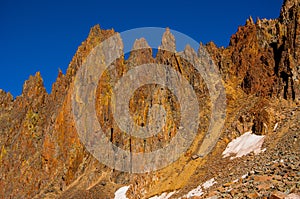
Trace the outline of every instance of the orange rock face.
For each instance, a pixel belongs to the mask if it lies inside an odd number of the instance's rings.
[[[123,185],[132,185],[127,195],[132,198],[145,198],[167,191],[182,190],[182,196],[190,187],[198,185],[192,179],[196,176],[203,180],[217,173],[227,173],[231,163],[224,161],[218,166],[214,165],[209,161],[217,161],[228,140],[250,130],[257,134],[277,136],[270,148],[276,148],[279,137],[284,135],[288,128],[283,128],[290,117],[297,115],[299,111],[295,107],[299,107],[300,91],[300,7],[298,0],[285,0],[279,18],[273,20],[259,19],[254,23],[251,17],[231,38],[228,48],[219,48],[211,42],[205,46],[220,71],[226,90],[228,110],[220,141],[206,159],[191,158],[197,151],[199,143],[203,141],[205,132],[208,128],[211,107],[208,89],[200,74],[196,73],[192,66],[176,54],[163,50],[163,48],[175,48],[175,39],[168,29],[162,39],[162,45],[155,58],[151,48],[136,50],[141,47],[149,47],[144,39],[137,40],[127,61],[122,57],[114,62],[103,75],[98,83],[95,103],[98,121],[105,130],[105,135],[112,143],[121,148],[133,152],[147,153],[168,145],[179,129],[180,105],[170,90],[162,86],[153,84],[141,87],[134,92],[129,105],[130,114],[137,125],[144,126],[154,121],[148,115],[149,108],[156,104],[164,106],[167,117],[166,124],[160,132],[151,138],[143,139],[134,137],[124,133],[118,126],[113,117],[111,97],[112,88],[121,77],[136,66],[146,63],[166,64],[184,76],[196,91],[199,107],[200,124],[196,140],[188,151],[175,163],[160,171],[143,174],[131,174],[113,170],[98,162],[87,150],[78,136],[72,110],[72,94],[74,90],[74,80],[76,73],[94,47],[109,37],[115,34],[114,30],[103,30],[97,25],[92,28],[87,38],[78,49],[70,64],[66,74],[60,71],[49,95],[43,85],[43,80],[38,72],[24,83],[22,95],[15,98],[0,89],[0,198],[113,198],[115,190]],[[295,113],[291,115],[282,115],[278,107],[289,107]],[[260,190],[271,190],[274,186],[268,183],[267,185],[259,185]],[[254,178],[255,181],[268,181],[272,177],[263,176]],[[258,196],[255,190],[244,194],[254,198]],[[273,129],[275,123],[279,123],[279,130]],[[300,138],[293,134],[297,144]],[[272,197],[280,197],[275,191]],[[295,185],[294,190],[299,191],[299,186]],[[186,48],[188,54],[192,49]]]

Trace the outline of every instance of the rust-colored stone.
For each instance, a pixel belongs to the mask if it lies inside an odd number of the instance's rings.
[[[165,191],[176,190],[180,191],[184,186],[197,187],[200,182],[194,179],[219,172],[227,173],[228,160],[219,165],[206,165],[209,161],[221,159],[221,151],[230,140],[243,132],[251,130],[258,134],[270,135],[273,141],[286,132],[281,129],[289,129],[293,124],[286,121],[292,117],[290,113],[278,113],[271,108],[271,103],[276,107],[287,107],[300,99],[300,11],[299,0],[285,0],[279,18],[274,20],[258,19],[255,23],[251,18],[231,37],[229,46],[219,48],[212,42],[205,46],[218,67],[226,87],[228,106],[228,116],[219,143],[208,157],[191,157],[202,140],[209,124],[208,119],[211,113],[207,88],[200,74],[197,74],[192,66],[175,53],[166,51],[175,49],[175,39],[168,29],[164,35],[156,57],[152,56],[152,50],[144,39],[137,40],[127,61],[122,57],[114,62],[115,67],[109,67],[99,82],[96,98],[96,109],[99,122],[106,131],[106,135],[113,143],[121,148],[135,152],[149,152],[167,145],[176,134],[179,127],[180,113],[176,110],[180,107],[175,96],[167,89],[157,85],[149,85],[142,87],[136,91],[129,104],[130,112],[138,125],[146,125],[149,120],[147,113],[151,105],[160,104],[165,107],[168,117],[165,128],[154,137],[145,139],[133,138],[123,133],[113,119],[111,107],[111,87],[129,70],[143,63],[156,63],[169,65],[184,76],[197,92],[197,96],[201,109],[199,115],[201,116],[197,140],[183,158],[164,170],[140,175],[115,171],[98,162],[85,148],[78,137],[72,112],[72,95],[74,88],[74,76],[92,49],[107,38],[115,34],[114,30],[101,30],[99,24],[92,28],[86,40],[80,45],[65,74],[60,71],[49,95],[45,90],[41,74],[37,73],[24,83],[22,95],[14,99],[11,94],[0,90],[0,198],[113,198],[115,190],[125,184],[133,186],[127,194],[130,198],[145,198],[147,194],[156,195]],[[255,176],[254,181],[264,183],[256,187],[260,190],[271,190],[268,182],[273,178],[269,176]],[[221,193],[235,184],[234,183],[216,185]],[[261,196],[245,187],[245,196],[255,198]],[[275,191],[270,198],[283,198],[285,194]],[[278,123],[278,128],[273,133],[273,126]],[[191,53],[191,49],[187,46],[186,53]],[[275,142],[267,146],[275,148]],[[240,164],[236,158],[235,167]],[[281,180],[279,175],[273,179]],[[241,193],[232,191],[232,195]],[[225,179],[223,183],[233,180]],[[141,51],[140,47],[148,47]],[[292,129],[300,129],[297,125]],[[213,170],[218,166],[218,171]]]

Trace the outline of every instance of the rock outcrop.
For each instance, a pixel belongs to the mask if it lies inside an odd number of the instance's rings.
[[[264,97],[280,97],[286,99],[299,100],[299,76],[298,78],[299,63],[299,2],[295,1],[285,1],[279,18],[274,20],[258,19],[255,24],[252,18],[248,19],[245,26],[239,27],[238,32],[231,37],[229,47],[218,49],[212,42],[208,46],[210,53],[214,55],[216,61],[224,77],[225,81],[230,81],[234,84],[241,87],[246,94],[253,94]]]
[[[133,174],[113,170],[100,163],[88,152],[79,139],[72,111],[72,94],[74,90],[74,80],[76,73],[85,61],[89,53],[101,42],[115,34],[115,30],[102,30],[98,24],[92,28],[87,38],[78,49],[69,66],[66,75],[60,71],[49,95],[44,87],[42,78],[38,72],[24,83],[22,95],[14,99],[11,94],[0,90],[0,198],[112,198],[119,187],[126,185],[131,185],[127,194],[129,198],[145,198],[166,192],[177,191],[173,197],[181,197],[200,183],[215,177],[218,182],[207,191],[205,196],[234,197],[268,197],[279,192],[300,192],[299,182],[300,126],[299,120],[300,78],[300,0],[285,0],[279,18],[271,20],[259,19],[255,22],[250,17],[244,26],[239,27],[236,33],[231,37],[229,46],[219,48],[213,42],[205,46],[220,71],[226,89],[227,101],[227,115],[221,137],[209,156],[192,158],[204,138],[204,132],[208,129],[209,117],[211,108],[208,89],[202,78],[189,63],[176,54],[175,39],[168,28],[163,36],[161,45],[155,58],[152,54],[152,50],[144,39],[135,40],[132,52],[127,60],[122,57],[118,59],[107,69],[99,82],[96,95],[96,110],[99,123],[105,129],[106,137],[117,146],[125,150],[146,153],[166,146],[174,137],[179,128],[180,112],[180,105],[170,90],[162,86],[154,84],[141,87],[134,94],[129,105],[130,113],[135,123],[141,126],[145,126],[153,121],[148,114],[149,109],[156,104],[164,106],[167,118],[165,127],[152,138],[142,139],[127,135],[119,128],[113,117],[111,99],[112,88],[125,73],[139,65],[149,63],[156,63],[168,65],[184,76],[196,91],[200,109],[199,115],[201,119],[197,136],[190,149],[171,165],[161,170],[144,174]],[[221,159],[221,154],[229,141],[250,130],[255,134],[266,135],[266,154],[255,156],[251,155],[233,160]],[[235,177],[251,171],[248,178],[253,177],[254,181],[239,180],[237,184],[226,184]],[[265,180],[259,181],[255,175],[273,175],[271,184]],[[278,169],[281,157],[287,162],[292,158],[291,164],[283,165]],[[184,53],[196,54],[194,50],[187,46]]]

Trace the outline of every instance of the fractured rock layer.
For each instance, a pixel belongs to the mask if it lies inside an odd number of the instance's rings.
[[[94,47],[109,37],[115,34],[114,30],[103,30],[97,25],[91,29],[87,38],[78,49],[70,64],[66,74],[59,73],[51,93],[47,94],[39,72],[24,83],[22,95],[15,98],[0,89],[0,198],[112,198],[117,189],[125,185],[131,185],[127,193],[129,198],[144,198],[167,192],[178,190],[173,197],[180,197],[199,185],[199,181],[206,181],[215,177],[220,184],[214,184],[206,194],[227,197],[237,195],[241,197],[270,196],[288,189],[299,194],[299,141],[300,57],[300,9],[299,0],[285,0],[279,18],[273,20],[259,19],[255,22],[250,18],[244,26],[239,27],[237,33],[233,35],[227,48],[218,48],[214,43],[209,43],[205,47],[218,67],[225,85],[227,98],[227,116],[220,140],[208,156],[196,159],[191,158],[203,140],[204,134],[207,131],[211,106],[207,87],[202,78],[187,61],[165,49],[176,49],[174,36],[167,29],[156,57],[152,57],[152,48],[136,49],[149,46],[144,39],[137,40],[128,59],[120,58],[112,64],[100,79],[97,89],[96,104],[98,121],[106,131],[106,137],[118,147],[134,152],[148,152],[166,146],[176,134],[179,127],[180,114],[178,101],[169,89],[155,84],[144,86],[135,91],[130,101],[129,110],[135,123],[143,127],[154,121],[148,115],[149,108],[157,104],[164,106],[167,118],[165,127],[155,136],[145,139],[141,139],[124,134],[113,119],[111,104],[111,89],[119,79],[131,69],[145,63],[158,63],[168,65],[185,77],[196,91],[200,109],[199,115],[201,119],[196,139],[189,150],[173,164],[159,171],[143,174],[131,174],[113,170],[98,162],[83,146],[77,134],[72,109],[72,94],[74,90],[74,80],[76,73]],[[228,142],[250,130],[256,134],[266,136],[268,159],[264,153],[256,157],[252,155],[231,160],[222,158],[222,153]],[[270,175],[278,181],[272,184],[241,180],[242,184],[230,185],[235,191],[226,192],[228,185],[226,181],[252,169],[260,170],[255,175]],[[281,156],[286,162],[290,158],[285,154],[291,154],[292,163],[276,169],[273,161],[280,161]],[[249,177],[258,178],[252,173]],[[269,165],[263,169],[264,162]],[[187,53],[192,50],[186,47]]]

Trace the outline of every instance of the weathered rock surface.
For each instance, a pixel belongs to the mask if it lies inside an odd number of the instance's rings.
[[[184,76],[197,92],[197,97],[201,108],[199,114],[201,119],[197,137],[189,150],[173,164],[159,171],[143,174],[132,174],[115,171],[98,162],[83,146],[76,131],[72,108],[72,95],[74,88],[74,80],[76,73],[94,47],[107,38],[115,34],[114,30],[101,30],[98,24],[92,28],[87,38],[78,49],[70,64],[66,74],[60,71],[51,93],[47,94],[39,72],[24,83],[22,95],[14,99],[10,94],[0,90],[0,198],[113,198],[115,191],[121,186],[132,185],[127,194],[129,198],[145,198],[166,192],[177,191],[173,198],[181,197],[203,182],[215,177],[216,183],[205,191],[203,197],[247,198],[281,198],[292,194],[296,195],[300,193],[300,137],[299,133],[300,125],[300,4],[299,0],[285,0],[279,18],[273,20],[259,19],[255,22],[250,18],[244,26],[239,27],[237,33],[233,35],[227,48],[219,48],[211,42],[205,46],[218,67],[225,85],[227,98],[227,113],[225,125],[218,143],[209,155],[203,158],[191,158],[201,142],[208,127],[208,119],[211,112],[208,90],[202,78],[187,61],[183,59],[176,53],[168,52],[176,49],[174,37],[167,28],[156,57],[152,57],[152,50],[144,39],[137,40],[127,61],[122,57],[114,62],[101,78],[97,89],[96,106],[98,121],[106,131],[106,135],[117,147],[135,152],[149,152],[167,145],[176,134],[179,123],[180,115],[178,111],[180,106],[171,91],[159,85],[144,86],[136,91],[129,104],[129,108],[135,123],[144,126],[152,122],[148,117],[148,109],[155,104],[163,105],[168,115],[165,128],[159,133],[151,138],[141,139],[129,136],[122,132],[113,118],[111,107],[111,89],[121,77],[136,66],[146,63],[157,63],[169,65]],[[264,145],[267,151],[256,156],[252,154],[232,160],[222,158],[222,153],[228,142],[249,130],[257,134],[267,136]],[[188,46],[185,53],[194,53]],[[245,178],[240,177],[247,174]]]

